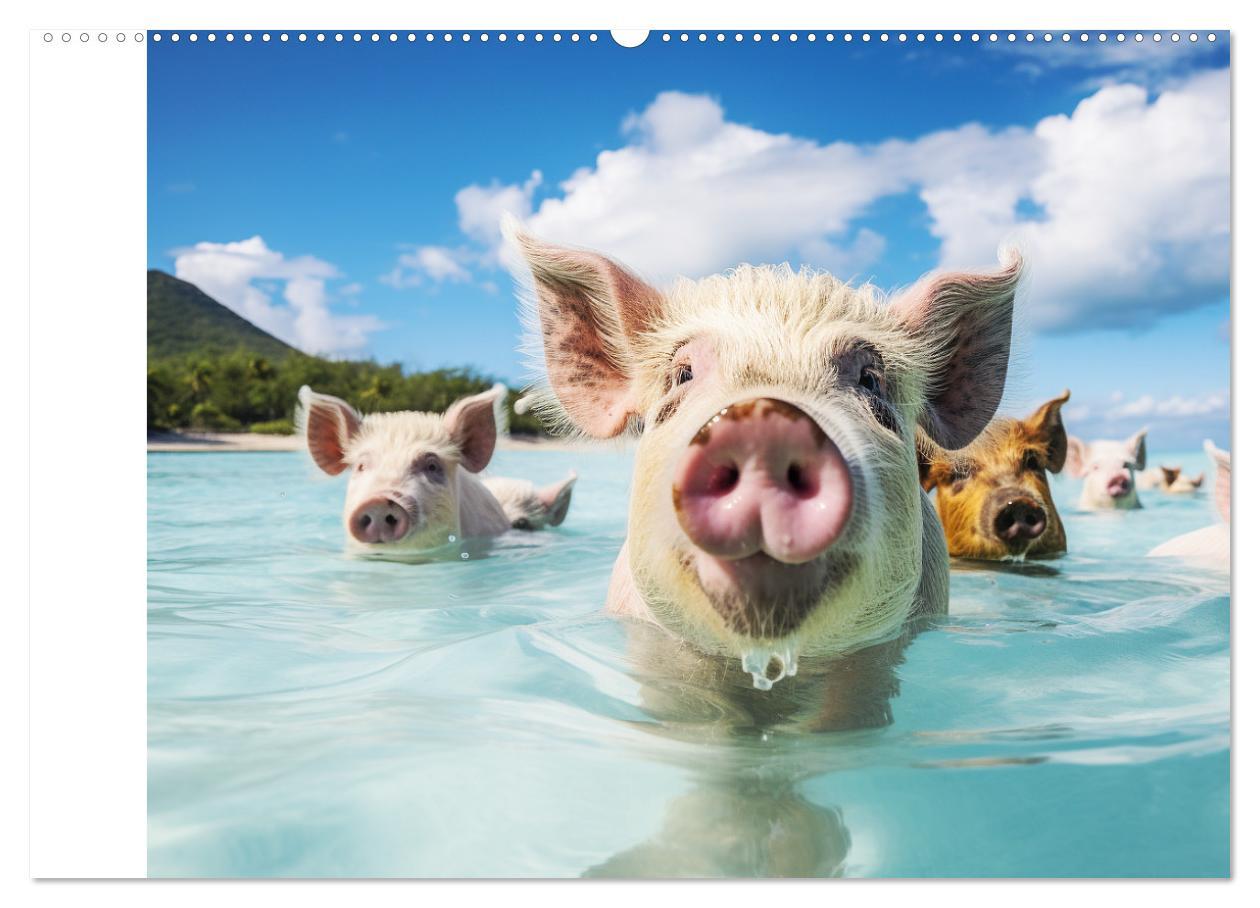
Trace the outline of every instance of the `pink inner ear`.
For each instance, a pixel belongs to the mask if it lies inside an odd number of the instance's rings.
[[[458,401],[449,408],[443,418],[443,424],[451,433],[460,449],[462,466],[471,472],[478,473],[487,466],[494,452],[497,439],[497,428],[494,411],[501,389],[496,388]]]
[[[329,475],[338,475],[346,469],[344,458],[344,448],[359,427],[358,417],[347,404],[332,398],[312,400],[308,407],[306,425],[308,449],[317,466]]]
[[[1069,435],[1067,445],[1067,453],[1065,468],[1069,476],[1080,479],[1086,473],[1087,452],[1086,445],[1079,439]]]
[[[519,237],[521,248],[531,269],[537,293],[539,317],[549,381],[566,414],[583,432],[603,439],[621,434],[637,409],[628,367],[630,341],[649,326],[663,304],[659,293],[627,271],[599,254],[544,245],[531,238]]]

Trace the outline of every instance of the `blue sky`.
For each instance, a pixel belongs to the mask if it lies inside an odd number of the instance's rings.
[[[1044,43],[873,43],[677,40],[624,49],[609,40],[552,42],[387,41],[236,41],[154,42],[149,47],[149,266],[178,273],[268,330],[313,351],[399,362],[412,369],[468,365],[513,382],[521,380],[515,297],[492,226],[507,209],[544,238],[600,248],[656,279],[708,273],[744,261],[791,261],[896,288],[939,266],[993,268],[1001,242],[1021,246],[1033,274],[1023,298],[1018,359],[1004,406],[1017,413],[1070,386],[1069,429],[1085,435],[1122,434],[1149,423],[1153,446],[1190,448],[1209,435],[1228,445],[1229,43]]]

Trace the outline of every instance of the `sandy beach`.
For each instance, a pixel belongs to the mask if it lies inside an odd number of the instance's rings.
[[[298,435],[272,435],[249,433],[172,432],[148,435],[146,449],[150,452],[178,453],[191,452],[288,452],[302,450],[303,442]],[[550,437],[508,436],[500,438],[498,445],[505,450],[545,450],[549,449],[586,450],[611,450],[609,443]]]

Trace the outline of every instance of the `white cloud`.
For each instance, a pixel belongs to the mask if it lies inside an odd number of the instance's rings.
[[[928,209],[930,231],[939,241],[940,266],[993,268],[999,244],[1013,240],[1025,250],[1033,275],[1023,317],[1032,328],[1055,331],[1142,325],[1162,315],[1218,300],[1227,288],[1229,223],[1229,71],[1199,74],[1152,97],[1135,85],[1108,85],[1082,101],[1072,113],[1045,118],[1032,129],[964,125],[915,138],[865,145],[772,133],[730,121],[712,97],[665,91],[623,121],[625,145],[602,153],[559,184],[559,194],[533,204],[543,178],[536,170],[523,183],[464,187],[456,196],[460,227],[483,251],[474,262],[481,267],[499,260],[498,219],[509,211],[544,239],[600,249],[657,280],[719,271],[740,262],[800,261],[855,277],[881,259],[888,240],[860,221],[879,198],[915,191]]]
[[[225,243],[203,242],[175,251],[175,274],[266,331],[308,353],[339,355],[358,351],[367,345],[368,335],[384,326],[373,316],[345,316],[332,313],[327,283],[341,276],[334,265],[312,256],[288,257],[268,247],[262,237],[255,236],[242,241]],[[282,286],[280,303],[275,300],[272,281]]]
[[[1110,419],[1138,418],[1172,418],[1195,417],[1229,414],[1229,392],[1221,390],[1194,396],[1174,395],[1170,397],[1158,399],[1148,394],[1114,406],[1108,413]]]
[[[1130,81],[1142,84],[1157,83],[1174,73],[1183,72],[1191,65],[1218,49],[1220,42],[1182,40],[1154,42],[1148,36],[1139,42],[1133,33],[1126,33],[1125,41],[1118,41],[1114,35],[1106,41],[1061,41],[1061,32],[1051,33],[1051,42],[1044,41],[1045,31],[1034,33],[1035,41],[1027,42],[1022,32],[1018,41],[986,42],[984,46],[993,52],[1025,58],[1016,68],[1034,77],[1051,70],[1074,69],[1094,74],[1093,85]]]
[[[799,258],[803,246],[840,258],[851,271],[868,266],[882,250],[882,239],[871,230],[860,237],[849,236],[849,223],[879,196],[906,188],[905,179],[880,165],[876,153],[842,141],[823,146],[810,139],[771,133],[728,121],[717,101],[708,97],[664,91],[643,111],[624,120],[628,144],[599,154],[594,166],[578,170],[561,184],[562,196],[545,200],[525,221],[529,229],[548,239],[596,248],[622,259],[652,278],[665,279],[681,274],[699,275],[729,267],[741,261]]]
[[[1041,328],[1068,329],[1086,325],[1110,327],[1138,324],[1163,312],[1183,310],[1223,297],[1228,285],[1230,210],[1230,96],[1227,70],[1199,76],[1150,100],[1144,90],[1130,85],[1107,86],[1080,104],[1071,116],[1046,117],[1034,132],[1045,153],[1045,166],[1030,183],[1029,195],[1045,212],[1044,220],[1020,224],[1014,233],[1032,261],[1038,303],[1033,322]]]
[[[436,283],[445,281],[464,282],[471,280],[471,274],[461,263],[461,259],[467,259],[469,254],[464,250],[432,245],[416,247],[401,254],[394,268],[380,279],[396,289],[420,286],[427,279]]]
[[[536,169],[524,183],[503,185],[495,181],[487,186],[472,185],[459,190],[455,197],[460,229],[471,238],[489,247],[497,246],[499,238],[499,225],[504,212],[523,220],[532,210],[534,193],[542,181],[542,173]]]

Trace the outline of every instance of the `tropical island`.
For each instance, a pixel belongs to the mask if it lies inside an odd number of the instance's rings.
[[[245,433],[288,437],[293,431],[293,414],[299,388],[305,384],[321,392],[342,397],[364,413],[400,410],[442,411],[458,398],[490,388],[496,380],[469,368],[406,372],[399,363],[381,364],[371,360],[336,360],[305,354],[249,322],[190,283],[158,270],[149,270],[147,293],[148,335],[147,393],[147,428],[150,437],[175,437],[187,433]],[[509,431],[514,435],[538,437],[547,433],[533,414],[518,415],[512,407],[522,391],[512,388],[508,394]]]

